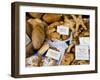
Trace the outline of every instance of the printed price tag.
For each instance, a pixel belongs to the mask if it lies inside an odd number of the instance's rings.
[[[63,35],[69,35],[69,27],[66,27],[62,25],[61,25],[57,27],[57,32]]]
[[[61,53],[52,49],[49,49],[46,55],[47,57],[52,58],[56,60],[59,60],[60,58]]]
[[[89,47],[86,45],[78,45],[76,46],[75,47],[75,59],[78,60],[89,60]]]

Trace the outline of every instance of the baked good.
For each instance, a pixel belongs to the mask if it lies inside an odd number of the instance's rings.
[[[40,48],[42,45],[45,39],[45,34],[43,29],[41,29],[41,26],[38,26],[35,28],[34,29],[32,32],[32,38],[33,48],[36,49],[40,49]]]
[[[48,13],[43,15],[43,20],[48,23],[52,23],[60,20],[62,15],[58,14],[52,14]]]
[[[69,64],[73,61],[74,57],[74,54],[72,53],[65,53],[61,61],[61,65],[71,65]]]
[[[67,35],[63,35],[57,32],[57,28],[61,25],[64,25],[63,21],[58,21],[60,22],[55,22],[51,24],[48,26],[47,27],[46,32],[47,38],[53,40],[51,39],[56,40],[54,39],[62,40],[66,40],[71,36]]]
[[[40,49],[38,50],[38,54],[43,55],[49,48],[49,44],[46,42],[44,42],[44,43]]]
[[[29,12],[29,15],[33,17],[34,18],[42,18],[40,17],[44,14],[40,13],[37,13]]]
[[[28,22],[31,26],[32,24],[32,30],[33,28],[32,33],[32,40],[33,48],[37,50],[38,49],[41,47],[45,39],[45,31],[43,22],[39,19],[29,19]]]
[[[70,64],[73,65],[78,65],[89,64],[89,61],[83,60],[75,60]]]

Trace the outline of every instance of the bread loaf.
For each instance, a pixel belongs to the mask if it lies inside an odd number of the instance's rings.
[[[58,14],[52,14],[48,13],[50,14],[46,14],[43,16],[43,20],[48,23],[52,23],[60,20],[60,19],[62,15]]]
[[[30,19],[29,18],[28,23],[31,24],[33,29],[32,34],[32,40],[33,48],[37,50],[38,49],[41,47],[45,39],[45,35],[44,24],[41,20],[36,18],[37,19]]]
[[[40,17],[44,14],[40,13],[37,13],[29,12],[29,15],[33,17],[34,18],[42,18]]]

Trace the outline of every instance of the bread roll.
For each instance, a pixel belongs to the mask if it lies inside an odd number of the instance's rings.
[[[70,65],[70,64],[74,59],[74,54],[72,53],[65,53],[65,54],[62,59],[61,64],[62,65]]]
[[[62,15],[58,14],[52,14],[48,13],[50,14],[46,14],[43,16],[43,20],[48,23],[50,23],[54,22],[59,21]]]
[[[29,12],[29,15],[33,17],[34,18],[42,18],[40,17],[44,14],[40,13],[37,13]]]

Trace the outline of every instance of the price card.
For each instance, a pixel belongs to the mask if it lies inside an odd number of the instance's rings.
[[[52,58],[56,60],[59,60],[61,55],[61,53],[55,50],[51,49],[50,48],[46,54],[47,57]]]
[[[62,25],[61,25],[57,27],[57,32],[60,34],[65,35],[69,35],[69,27],[66,27]]]
[[[86,45],[76,45],[75,48],[75,59],[78,60],[89,60],[89,47]]]

